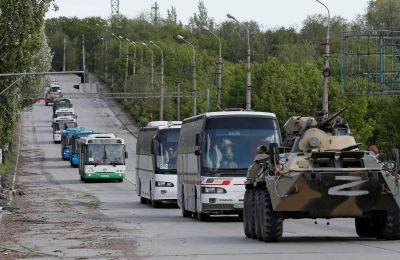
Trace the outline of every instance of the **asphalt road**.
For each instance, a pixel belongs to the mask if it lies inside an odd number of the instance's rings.
[[[117,227],[131,230],[133,238],[138,244],[137,255],[154,259],[274,259],[382,259],[394,259],[400,257],[400,242],[358,238],[355,232],[353,219],[344,219],[330,220],[328,226],[326,220],[319,220],[316,225],[313,220],[288,220],[284,222],[284,239],[278,243],[265,243],[246,238],[243,232],[243,224],[234,218],[216,218],[209,222],[199,222],[195,220],[182,218],[178,208],[169,207],[158,209],[154,209],[147,205],[140,204],[135,191],[135,156],[136,138],[130,133],[136,130],[115,108],[111,109],[105,100],[83,99],[73,99],[74,108],[78,115],[78,124],[89,129],[95,129],[99,132],[112,132],[125,139],[129,155],[127,179],[122,183],[82,183],[79,179],[78,170],[68,166],[68,162],[62,161],[60,157],[60,145],[52,143],[51,128],[51,107],[46,107],[43,102],[36,104],[31,111],[23,113],[23,133],[25,141],[30,136],[35,136],[44,159],[41,164],[49,173],[56,184],[60,186],[60,190],[65,189],[82,192],[95,196],[99,202],[99,209],[108,221]],[[72,88],[73,83],[78,82],[79,78],[71,76],[57,77],[65,92],[77,91]],[[128,123],[131,131],[127,130],[124,123]],[[41,129],[33,133],[32,129]],[[123,118],[124,124],[119,118]]]

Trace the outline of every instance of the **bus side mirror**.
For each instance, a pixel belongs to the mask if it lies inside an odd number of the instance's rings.
[[[125,151],[125,158],[128,159],[128,153],[129,152]]]
[[[196,156],[200,156],[201,154],[200,150],[198,149],[196,150],[194,151],[196,152],[194,152]]]
[[[201,140],[201,135],[199,132],[197,135],[196,133],[196,137],[195,144],[196,146],[200,146]]]

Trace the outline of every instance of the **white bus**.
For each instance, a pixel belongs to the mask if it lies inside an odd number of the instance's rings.
[[[243,215],[243,207],[246,173],[256,154],[256,148],[261,145],[269,147],[269,143],[281,143],[281,136],[276,116],[272,113],[241,111],[224,111],[207,113],[184,120],[182,126],[179,139],[178,154],[178,204],[182,211],[183,217],[195,217],[201,221],[207,220],[210,215],[224,214],[238,214],[241,219]]]
[[[62,139],[62,133],[65,129],[70,128],[76,128],[77,126],[77,124],[76,119],[70,116],[59,116],[61,117],[54,118],[53,121],[52,125],[53,133],[53,139],[54,143],[61,143]]]
[[[140,198],[141,203],[151,202],[154,207],[159,207],[162,203],[169,202],[176,203],[177,197],[177,172],[176,168],[177,152],[179,133],[181,125],[180,121],[154,121],[149,123],[147,127],[140,129],[136,150],[137,159],[136,170],[137,193]]]
[[[81,181],[87,182],[89,180],[119,180],[121,183],[126,176],[126,169],[125,160],[128,156],[125,145],[124,140],[115,136],[114,134],[92,134],[86,137],[82,137],[82,141],[79,148],[79,172]]]

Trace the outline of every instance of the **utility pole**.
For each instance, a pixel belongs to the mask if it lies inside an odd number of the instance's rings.
[[[219,42],[219,53],[217,65],[217,69],[216,71],[218,84],[217,87],[217,100],[216,105],[217,111],[220,111],[221,109],[221,103],[222,83],[222,46],[221,39],[206,26],[203,26],[204,31],[205,30],[214,36]]]
[[[108,44],[106,39],[105,42],[105,77],[107,81],[108,77],[108,53],[107,55],[108,51]]]
[[[152,91],[154,91],[154,53],[152,49],[148,47],[146,43],[142,42],[142,45],[146,47],[151,53],[151,77],[150,86]]]
[[[64,32],[64,40],[63,55],[63,72],[65,72],[66,68],[66,35]]]
[[[158,13],[159,7],[157,2],[155,2],[154,6],[151,7],[153,15],[153,21],[156,26],[158,23]],[[154,14],[153,12],[154,9]]]
[[[84,75],[84,81],[86,84],[86,77],[85,79],[86,71],[85,56],[85,43],[84,34],[82,34],[82,57],[83,71],[85,72]]]
[[[328,14],[328,18],[327,31],[325,47],[324,62],[324,67],[323,74],[324,78],[323,93],[323,112],[328,116],[329,108],[328,104],[329,100],[329,96],[328,98],[329,92],[329,79],[331,74],[330,67],[330,12],[328,8],[325,4],[318,0],[315,0],[326,8]]]
[[[246,72],[246,110],[251,110],[251,58],[250,39],[250,33],[248,27],[244,25],[244,24],[240,22],[233,16],[227,13],[227,17],[233,20],[239,24],[246,33],[247,37],[247,53]]]
[[[197,105],[196,101],[197,91],[197,83],[196,64],[196,60],[195,55],[196,53],[194,45],[190,42],[186,40],[183,36],[179,35],[178,34],[177,38],[185,42],[191,46],[193,51],[192,62],[192,115],[195,116],[196,116],[197,112]]]
[[[164,54],[162,48],[156,44],[152,41],[150,41],[150,43],[160,50],[161,56],[161,74],[160,99],[160,103],[159,120],[162,121],[163,121],[164,107]]]
[[[129,46],[126,46],[126,59],[125,70],[125,74],[124,91],[124,99],[125,103],[127,100],[126,96],[127,90],[128,74],[128,70],[129,66],[128,62],[130,61],[128,59],[129,55]]]
[[[180,121],[180,81],[176,80],[175,81],[175,82],[177,86],[177,120]]]
[[[120,4],[119,0],[111,0],[111,11],[112,27],[114,27],[116,30],[119,26],[119,22],[120,18],[119,6]]]

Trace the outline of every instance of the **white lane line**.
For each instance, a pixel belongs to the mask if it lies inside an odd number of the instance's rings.
[[[23,112],[21,113],[19,137],[17,149],[17,153],[15,165],[14,171],[13,182],[11,192],[10,201],[9,199],[8,205],[11,205],[13,198],[14,192],[15,194],[15,189],[16,175],[19,162],[20,153],[21,141],[22,137],[23,121]]]

